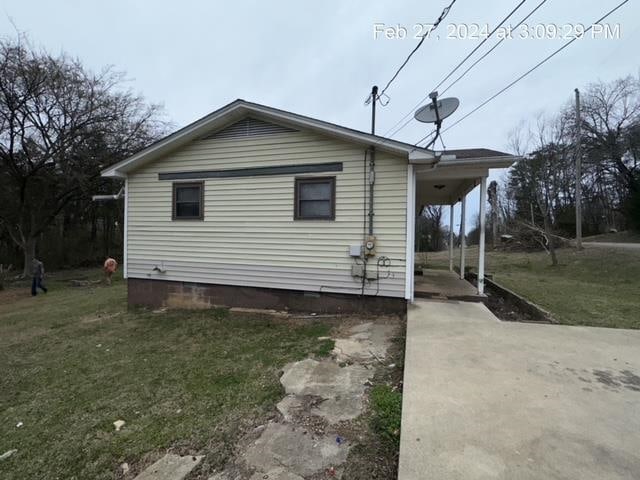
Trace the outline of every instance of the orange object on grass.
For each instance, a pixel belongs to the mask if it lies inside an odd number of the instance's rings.
[[[117,269],[118,264],[116,260],[112,258],[107,258],[104,263],[104,267],[103,267],[106,273],[114,273]]]

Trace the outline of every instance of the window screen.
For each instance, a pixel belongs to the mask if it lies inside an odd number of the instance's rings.
[[[173,219],[203,219],[203,191],[204,187],[202,182],[196,183],[173,183]]]
[[[324,177],[322,178],[300,178],[296,179],[295,188],[295,219],[335,219],[335,177]]]

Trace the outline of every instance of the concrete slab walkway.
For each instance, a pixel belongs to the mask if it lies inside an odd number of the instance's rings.
[[[465,280],[459,278],[459,274],[447,270],[423,269],[423,275],[414,275],[415,296],[422,298],[435,298],[471,301],[481,301],[482,297],[477,294],[477,289],[472,284]]]
[[[399,476],[399,480],[446,479],[636,479],[640,477],[640,331],[501,322],[480,303],[419,300],[410,308],[408,316]]]

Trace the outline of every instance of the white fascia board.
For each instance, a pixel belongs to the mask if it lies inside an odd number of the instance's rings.
[[[433,153],[433,152],[421,150],[422,151],[415,150],[410,152],[409,151],[408,159],[410,164],[428,164],[430,165],[435,163],[438,161],[437,157]]]
[[[521,159],[521,157],[515,156],[497,156],[493,157],[480,157],[464,159],[453,159],[455,160],[448,159],[446,160],[442,159],[438,166],[447,167],[472,167],[474,166],[484,168],[507,168],[517,161]]]
[[[238,100],[173,133],[126,159],[104,170],[101,174],[106,177],[118,177],[123,178],[127,172],[138,166],[151,161],[209,132],[210,130],[228,125],[247,114],[251,114],[297,128],[310,130],[348,141],[358,143],[402,156],[433,160],[435,156],[431,151],[419,148],[409,144],[343,127],[319,120],[241,100]]]
[[[215,121],[220,119],[223,115],[228,115],[241,106],[235,102],[227,106],[230,108],[224,108],[198,120],[152,144],[148,147],[124,160],[121,161],[102,171],[102,176],[107,177],[114,177],[125,178],[127,170],[128,171],[144,161],[151,161],[166,152],[176,149],[201,135],[205,131],[213,127]]]
[[[119,178],[124,179],[126,178],[126,174],[121,172],[117,170],[112,167],[110,167],[102,172],[101,175],[102,177],[113,178]]]

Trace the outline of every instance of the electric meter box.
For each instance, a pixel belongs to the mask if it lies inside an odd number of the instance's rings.
[[[365,243],[364,247],[364,251],[366,256],[375,256],[376,252],[376,237],[374,236],[368,236]]]

